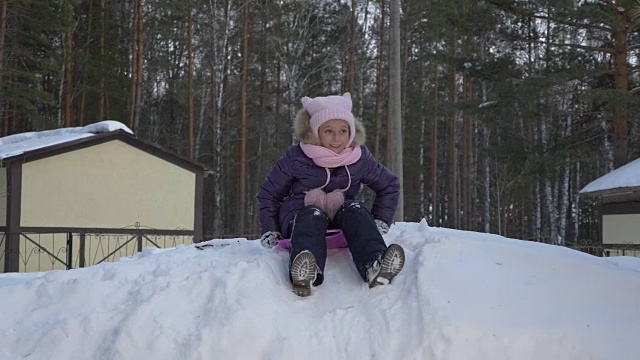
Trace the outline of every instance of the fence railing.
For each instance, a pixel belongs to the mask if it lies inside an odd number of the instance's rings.
[[[193,235],[121,234],[80,233],[68,232],[70,233],[30,233],[8,234],[4,233],[0,239],[0,269],[4,269],[7,239],[12,236],[18,236],[18,272],[27,272],[56,270],[80,268],[107,262],[116,261],[124,257],[132,256],[148,247],[163,248],[171,248],[182,244],[188,245],[193,243]]]
[[[617,256],[627,256],[640,257],[640,244],[636,244],[629,242],[625,242],[618,244],[604,244],[587,240],[576,243],[565,245],[567,247],[593,255],[602,257]]]

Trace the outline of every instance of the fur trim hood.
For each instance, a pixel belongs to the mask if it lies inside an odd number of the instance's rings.
[[[319,138],[313,133],[310,124],[310,120],[311,116],[307,110],[301,108],[298,112],[293,125],[295,137],[302,142],[313,145],[321,145]],[[350,147],[357,147],[365,144],[366,138],[366,132],[364,127],[359,120],[355,120],[356,133],[353,141]]]

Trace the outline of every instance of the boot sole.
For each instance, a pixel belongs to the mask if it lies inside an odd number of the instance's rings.
[[[293,289],[292,289],[295,294],[301,297],[311,296],[312,283],[316,277],[317,267],[315,257],[309,251],[304,251],[297,255],[294,259],[291,266],[291,273]]]
[[[373,288],[382,285],[390,284],[393,279],[403,268],[405,261],[405,256],[403,248],[396,244],[392,244],[386,250],[380,262],[380,271],[369,284],[369,288]]]

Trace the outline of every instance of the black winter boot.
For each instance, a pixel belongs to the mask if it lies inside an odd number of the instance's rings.
[[[323,274],[327,256],[326,233],[329,221],[325,213],[320,209],[314,206],[308,206],[298,212],[294,221],[291,237],[290,262],[290,274],[294,259],[303,252],[306,251],[311,253],[318,268],[313,282],[313,286],[317,286],[321,285],[324,279]],[[291,278],[292,283],[294,278]]]
[[[303,297],[311,295],[311,290],[312,284],[315,280],[317,275],[318,269],[315,258],[311,252],[307,251],[301,251],[293,260],[290,269],[290,275],[293,287],[293,292],[297,295]]]
[[[382,236],[379,232],[371,214],[365,205],[359,201],[348,200],[343,205],[338,212],[336,216],[335,223],[342,231],[348,243],[351,254],[357,270],[363,280],[367,282],[367,267],[372,259],[376,258],[380,259],[387,247]]]
[[[373,288],[377,286],[390,284],[392,280],[403,268],[405,261],[405,257],[403,248],[400,245],[392,244],[387,249],[381,257],[377,256],[372,259],[367,266],[367,278],[369,283],[369,287]]]

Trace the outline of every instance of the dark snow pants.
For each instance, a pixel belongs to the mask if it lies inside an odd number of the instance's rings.
[[[315,206],[308,206],[299,211],[295,218],[291,236],[291,243],[289,269],[296,255],[303,251],[310,251],[315,257],[319,270],[314,286],[322,284],[324,277],[324,270],[327,256],[326,235],[327,229],[337,228],[341,229],[347,241],[355,266],[362,279],[366,281],[366,275],[367,265],[375,258],[383,253],[387,247],[378,230],[372,215],[363,203],[349,199],[339,209],[334,219],[331,223],[324,211]]]

